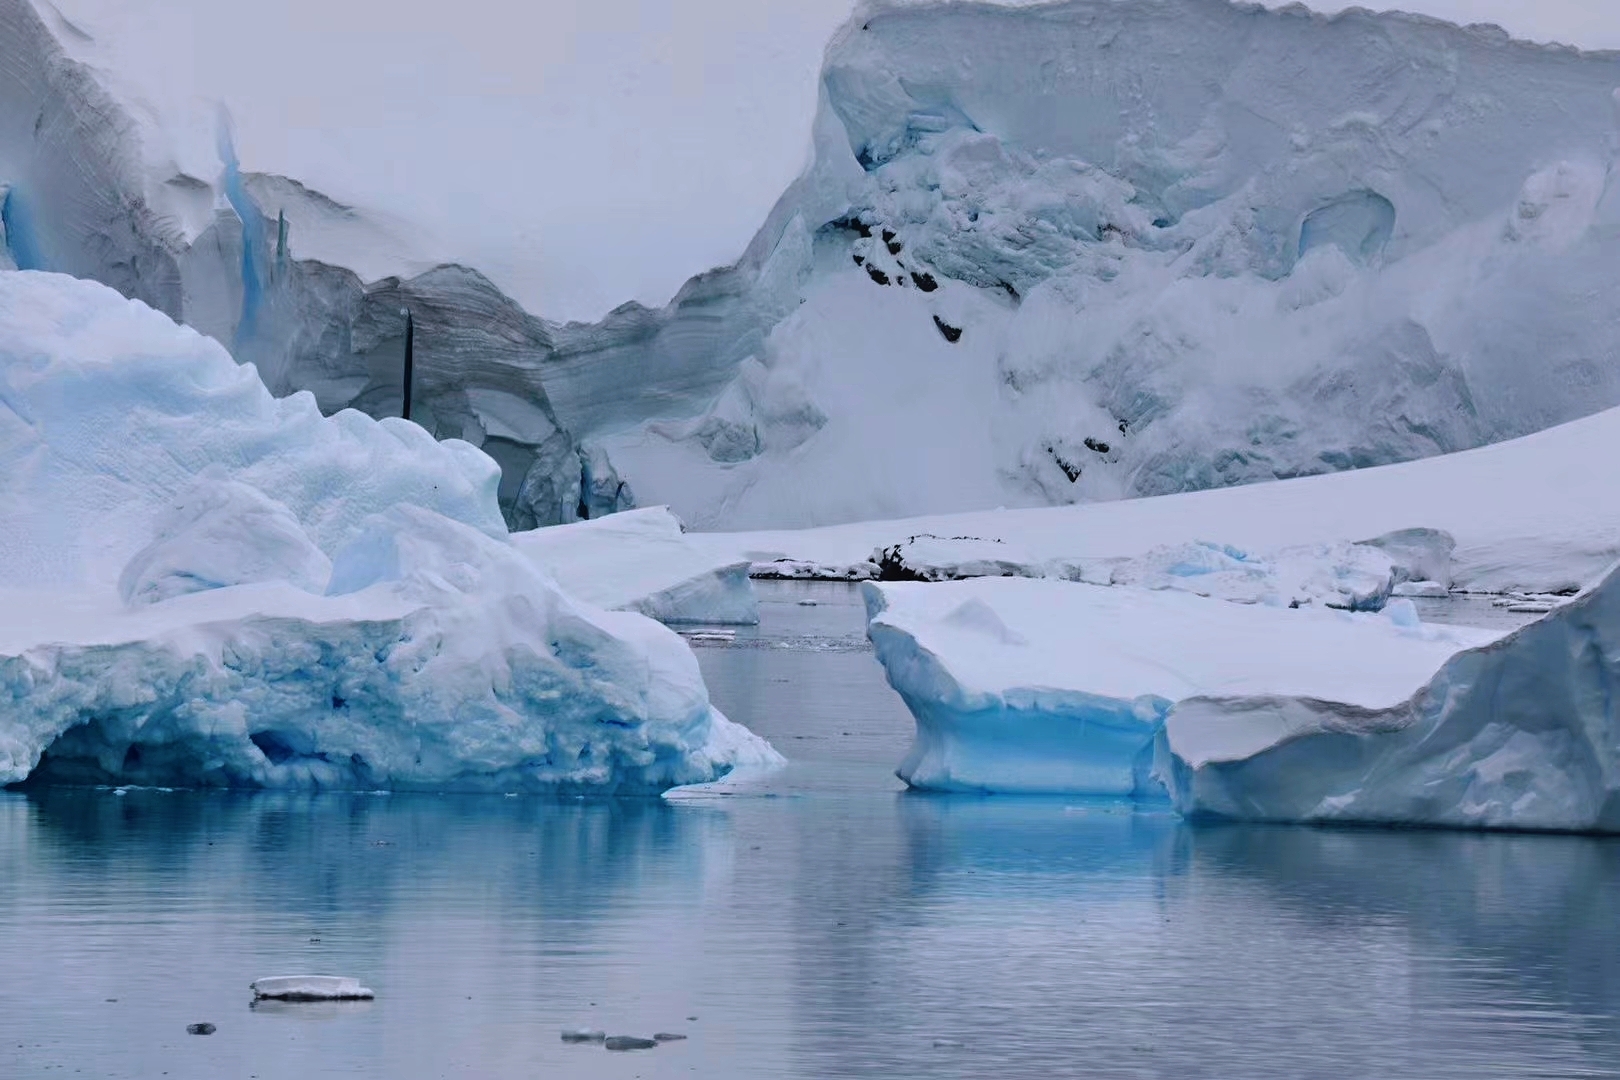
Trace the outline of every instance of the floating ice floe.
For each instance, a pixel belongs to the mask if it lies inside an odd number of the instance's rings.
[[[249,985],[256,999],[297,1002],[372,1000],[375,996],[373,990],[360,984],[359,980],[352,977],[312,975],[266,977],[256,980]]]
[[[1014,578],[994,578],[935,584],[865,583],[870,637],[888,678],[917,719],[916,739],[897,773],[912,786],[932,790],[1163,796],[1166,790],[1153,771],[1155,739],[1181,700],[1200,696],[1280,697],[1344,702],[1353,709],[1392,707],[1410,696],[1455,652],[1499,637],[1491,631],[1417,625],[1406,602],[1387,615],[1232,604],[1181,592]]]
[[[667,624],[758,624],[759,614],[746,560],[714,560],[689,542],[679,520],[663,506],[615,513],[607,517],[513,534],[514,546],[581,600],[606,609],[636,611]]]
[[[644,616],[580,604],[510,543],[495,502],[496,465],[466,443],[436,441],[417,425],[347,412],[324,418],[306,393],[279,400],[214,342],[102,286],[55,275],[0,271],[0,668],[0,784],[31,778],[82,783],[458,791],[651,793],[720,777],[737,764],[780,760],[768,745],[712,708],[691,650],[672,632]]]
[[[899,774],[916,787],[949,790],[1159,795],[1166,790],[1181,813],[1194,818],[1610,832],[1620,831],[1620,717],[1609,689],[1620,679],[1620,571],[1618,567],[1593,588],[1512,633],[1422,625],[1410,600],[1396,599],[1382,615],[1232,605],[1183,594],[1013,579],[993,579],[933,585],[866,585],[872,639],[887,673],[917,719],[917,739]]]

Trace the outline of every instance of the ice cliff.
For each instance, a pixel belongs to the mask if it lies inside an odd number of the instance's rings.
[[[1353,10],[1333,17],[1202,0],[1078,0],[1042,6],[935,3],[867,3],[828,47],[810,163],[736,264],[693,279],[664,310],[625,306],[597,325],[556,325],[525,311],[467,266],[418,267],[371,276],[401,228],[283,178],[241,173],[224,138],[218,175],[195,177],[159,161],[130,111],[75,54],[75,28],[27,0],[0,0],[0,176],[11,259],[99,279],[202,329],[258,365],[274,392],[311,389],[324,409],[396,410],[403,306],[417,312],[420,419],[436,434],[479,444],[502,464],[501,503],[518,526],[592,516],[639,500],[666,503],[695,527],[787,527],[1008,505],[1041,505],[1183,491],[1401,461],[1500,441],[1620,403],[1620,315],[1589,300],[1620,285],[1615,58],[1517,42],[1494,30]]]
[[[495,498],[500,473],[492,460],[461,440],[437,441],[416,424],[346,410],[326,418],[308,393],[272,397],[251,365],[239,365],[215,342],[104,286],[59,275],[0,270],[0,637],[0,784],[23,780],[263,787],[650,793],[723,775],[738,763],[777,760],[770,747],[711,708],[694,656],[675,634],[639,614],[603,611],[568,597],[556,580],[511,544]]]
[[[1177,703],[1158,738],[1160,767],[1179,810],[1191,817],[1324,823],[1415,824],[1459,827],[1620,832],[1620,719],[1611,690],[1620,674],[1620,574],[1618,569],[1592,590],[1500,641],[1457,654],[1407,700],[1377,708],[1359,708],[1339,698],[1206,694]]]
[[[799,304],[704,415],[607,440],[615,460],[642,492],[701,525],[761,528],[1012,504],[1056,503],[1172,492],[1388,463],[1507,439],[1620,402],[1620,320],[1588,298],[1615,289],[1620,225],[1614,57],[1517,43],[1488,28],[1462,29],[1426,18],[1351,11],[1335,17],[1202,0],[1079,1],[1043,6],[869,4],[828,48],[814,164],[778,209],[782,243],[806,247]]]

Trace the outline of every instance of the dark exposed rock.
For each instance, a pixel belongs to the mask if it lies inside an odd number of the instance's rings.
[[[959,341],[963,332],[962,328],[952,326],[944,322],[939,316],[935,314],[933,321],[939,331],[946,341],[953,344]]]
[[[607,1050],[614,1051],[628,1051],[654,1048],[659,1044],[653,1039],[631,1036],[612,1036],[605,1039],[604,1045]]]
[[[205,1022],[189,1024],[186,1029],[188,1034],[197,1035],[211,1035],[217,1030],[214,1024]]]
[[[890,284],[890,278],[888,274],[874,266],[867,265],[866,270],[868,274],[874,282],[880,285],[886,285]]]

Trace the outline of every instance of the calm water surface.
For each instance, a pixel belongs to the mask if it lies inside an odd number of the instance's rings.
[[[1620,1077],[1620,843],[1577,838],[1184,826],[1170,815],[1107,802],[908,796],[890,773],[909,740],[910,720],[862,643],[858,593],[844,585],[767,584],[764,626],[698,652],[717,703],[772,739],[795,763],[768,781],[732,783],[662,801],[560,802],[502,798],[248,795],[51,790],[0,795],[0,1077],[641,1077],[975,1077],[1376,1078]],[[306,970],[357,975],[379,992],[372,1005],[249,1009],[247,983],[257,976]],[[560,1028],[585,1024],[624,1034],[687,1033],[688,1040],[629,1055],[559,1042]],[[197,1020],[218,1025],[212,1037],[184,1033]]]

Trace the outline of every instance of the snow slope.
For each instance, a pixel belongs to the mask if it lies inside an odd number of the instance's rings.
[[[323,418],[309,394],[274,399],[250,366],[238,366],[218,344],[105,287],[58,275],[0,271],[0,562],[0,784],[25,779],[200,785],[455,790],[653,792],[722,775],[738,763],[776,760],[769,746],[712,709],[692,652],[672,632],[636,614],[603,612],[576,602],[510,544],[495,501],[496,465],[464,442],[437,442],[416,425],[346,412]]]
[[[1390,463],[1505,440],[1620,403],[1620,320],[1595,299],[1619,285],[1620,185],[1615,184],[1616,78],[1613,56],[1516,43],[1491,30],[1351,10],[1333,18],[1199,0],[1077,1],[1019,9],[977,4],[869,5],[828,48],[814,165],[775,211],[786,244],[801,224],[812,238],[797,305],[707,411],[608,437],[604,445],[643,497],[665,502],[698,528],[805,526],[873,517],[1158,494]]]
[[[1620,571],[1615,571],[1596,588],[1500,641],[1455,655],[1409,699],[1365,709],[1345,698],[1214,692],[1177,703],[1159,737],[1161,774],[1167,777],[1178,809],[1194,817],[1334,823],[1404,824],[1620,832],[1620,720],[1611,691],[1620,672]],[[1357,659],[1358,674],[1373,675]]]
[[[758,624],[759,615],[746,561],[715,562],[690,544],[678,519],[662,506],[622,512],[599,519],[517,533],[512,538],[514,546],[578,599],[605,609],[635,611],[665,623]]]
[[[1620,556],[1620,479],[1604,464],[1620,451],[1620,410],[1609,411],[1512,441],[1411,463],[1211,491],[1070,507],[992,511],[795,531],[689,534],[716,559],[749,558],[762,565],[783,557],[830,576],[864,576],[875,570],[874,553],[918,535],[978,538],[977,557],[1004,550],[1013,568],[1038,574],[1054,566],[1084,577],[1089,563],[1110,574],[1110,560],[1136,558],[1160,546],[1203,541],[1262,552],[1288,546],[1362,540],[1413,528],[1444,531],[1456,540],[1448,569],[1456,587],[1484,591],[1559,591],[1590,584]],[[947,563],[961,553],[948,544],[933,556]]]
[[[1163,796],[1164,788],[1151,774],[1155,736],[1187,697],[1240,697],[1341,702],[1345,710],[1391,707],[1407,699],[1454,652],[1498,636],[1488,631],[1418,626],[1408,601],[1389,616],[1240,605],[1179,593],[1046,581],[992,578],[936,584],[865,584],[870,636],[888,678],[917,719],[916,741],[897,772],[911,786],[932,790]],[[1196,737],[1198,720],[1186,721]]]
[[[784,194],[736,264],[693,278],[663,310],[627,305],[592,325],[547,323],[469,266],[392,265],[378,256],[409,244],[411,226],[281,177],[254,172],[223,137],[209,166],[156,152],[118,77],[86,66],[97,48],[47,8],[0,0],[0,173],[10,254],[20,263],[99,278],[219,338],[280,393],[309,388],[328,412],[351,405],[381,416],[398,408],[404,306],[417,312],[418,415],[435,434],[480,444],[502,465],[501,505],[515,526],[564,521],[643,501],[668,504],[694,527],[773,527],[1162,493],[1373,465],[1479,446],[1620,404],[1614,355],[1620,320],[1599,298],[1620,285],[1613,56],[1513,42],[1494,30],[1354,11],[1332,17],[1198,0],[1075,0],[1044,6],[943,3],[870,3],[834,38],[822,70],[810,168]]]

